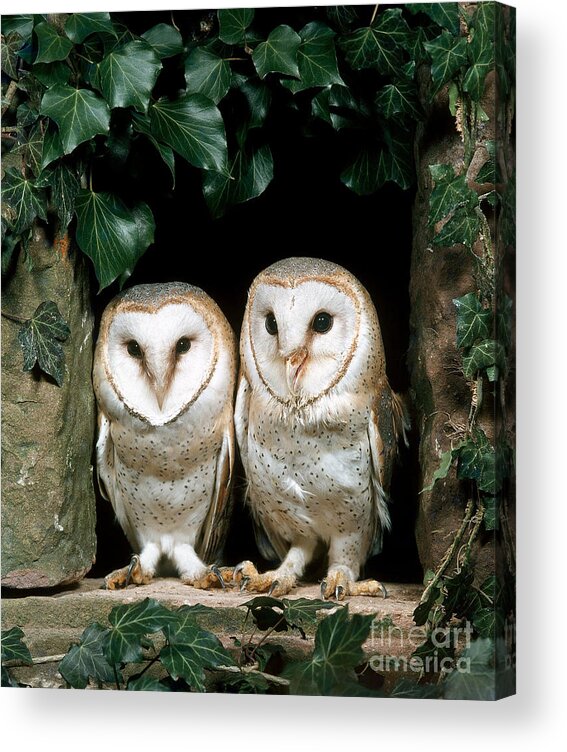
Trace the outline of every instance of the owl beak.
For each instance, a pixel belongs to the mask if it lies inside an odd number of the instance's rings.
[[[296,395],[298,390],[298,383],[304,369],[304,367],[308,357],[308,350],[304,347],[300,347],[291,353],[286,359],[286,377],[288,388],[293,395]]]

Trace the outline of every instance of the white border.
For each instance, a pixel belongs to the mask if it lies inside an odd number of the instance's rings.
[[[459,751],[509,749],[515,744],[557,750],[564,731],[565,702],[563,652],[565,621],[566,484],[563,475],[567,466],[565,441],[567,374],[565,321],[567,233],[565,229],[567,206],[565,144],[565,48],[567,44],[567,4],[551,0],[517,0],[518,16],[518,236],[518,387],[519,605],[519,696],[494,704],[431,701],[178,695],[165,694],[1,689],[0,704],[3,738],[9,741],[12,733],[17,746],[100,752],[106,749],[154,750],[172,745],[183,752],[203,743],[203,749],[287,751],[331,744],[333,748],[384,750],[436,750],[451,742]],[[4,3],[4,9],[20,13],[49,11],[148,10],[159,8],[157,1],[79,2],[33,2]],[[206,7],[204,2],[164,2],[167,8]],[[302,3],[250,2],[250,6],[297,5]],[[215,8],[243,3],[213,2]]]

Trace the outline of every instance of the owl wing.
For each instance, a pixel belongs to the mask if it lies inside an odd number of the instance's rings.
[[[97,459],[96,466],[97,478],[101,495],[109,502],[112,497],[113,482],[115,469],[114,466],[114,447],[111,434],[111,426],[110,421],[102,411],[99,411],[98,418],[98,437],[96,445],[96,453]]]
[[[398,442],[402,437],[407,446],[406,434],[410,426],[409,416],[401,396],[393,392],[385,379],[379,387],[371,408],[368,431],[371,459],[371,469],[374,494],[375,529],[373,546],[369,555],[375,555],[381,551],[383,531],[390,529],[390,517],[388,507],[388,498],[393,468],[398,452]]]
[[[217,457],[213,497],[206,517],[200,532],[196,547],[199,554],[204,561],[214,563],[221,554],[228,530],[232,509],[232,496],[231,489],[233,476],[234,458],[234,426],[232,416],[232,411],[227,411],[225,421],[222,442]]]

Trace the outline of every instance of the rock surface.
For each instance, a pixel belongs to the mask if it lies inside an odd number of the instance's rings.
[[[94,433],[95,409],[91,382],[93,321],[88,293],[88,279],[82,260],[59,252],[48,243],[42,230],[36,228],[28,252],[32,268],[28,268],[21,252],[15,270],[3,286],[2,312],[24,319],[30,318],[41,303],[50,299],[56,303],[71,332],[63,347],[66,363],[64,380],[61,388],[34,368],[31,372],[22,372],[22,353],[18,340],[19,323],[2,316],[2,585],[14,588],[51,587],[80,580],[92,565],[95,553],[95,501],[91,468]]]

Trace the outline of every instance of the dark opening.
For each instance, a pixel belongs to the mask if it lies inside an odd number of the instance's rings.
[[[276,260],[290,256],[312,256],[333,260],[351,271],[367,287],[378,311],[386,353],[388,377],[394,390],[405,393],[410,387],[406,359],[409,341],[409,281],[414,191],[405,191],[389,184],[371,197],[358,197],[340,183],[341,155],[337,153],[337,138],[329,127],[322,127],[306,138],[300,123],[286,107],[267,122],[275,169],[275,179],[261,197],[231,209],[222,219],[212,219],[201,194],[200,173],[181,159],[176,160],[176,190],[164,189],[164,175],[159,175],[152,200],[156,222],[156,241],[137,266],[126,286],[149,282],[186,281],[201,287],[219,304],[238,336],[249,286],[257,274]],[[422,579],[414,532],[418,493],[417,437],[412,433],[409,450],[404,450],[391,487],[392,532],[385,536],[383,552],[369,561],[364,574],[389,581],[416,582]],[[90,575],[99,577],[127,563],[131,551],[108,502],[97,499],[97,561]],[[250,519],[242,500],[243,473],[241,465],[237,469],[235,511],[225,551],[225,562],[232,565],[245,558],[264,564],[257,552]],[[150,149],[144,160],[138,160],[138,170],[165,170]],[[116,292],[115,286],[97,296],[94,302],[98,322],[106,304]],[[159,14],[135,14],[147,17],[140,21],[141,31],[160,21]],[[295,26],[291,14],[296,9],[286,8],[286,22]],[[182,23],[184,13],[176,14],[176,23]]]

